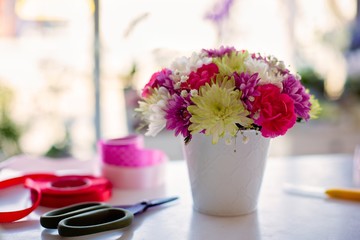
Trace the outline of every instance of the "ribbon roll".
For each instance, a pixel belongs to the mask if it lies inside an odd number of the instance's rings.
[[[21,219],[29,214],[39,206],[52,207],[56,208],[78,203],[89,201],[105,201],[110,198],[112,185],[107,179],[100,177],[77,175],[59,176],[51,174],[29,174],[24,176],[8,179],[0,182],[0,189],[11,187],[17,185],[22,185],[25,187],[30,189],[31,193],[32,206],[28,208],[16,211],[0,212],[0,223],[12,222]]]
[[[98,144],[100,155],[103,162],[107,164],[112,165],[126,167],[141,167],[150,166],[162,163],[165,159],[165,155],[162,151],[153,149],[143,149],[144,142],[143,137],[139,135],[130,135],[126,137],[108,140],[100,140]]]
[[[35,181],[26,181],[25,186],[31,189],[34,183],[40,188],[42,195],[40,203],[41,206],[56,208],[78,203],[89,201],[105,201],[110,198],[111,194],[111,184],[108,179],[100,177],[88,176],[69,175],[67,176],[57,176],[52,179],[39,179]],[[32,194],[32,199],[34,202],[34,198]]]
[[[31,195],[34,196],[34,201],[33,201],[31,206],[27,208],[20,210],[16,211],[0,212],[0,223],[6,223],[15,221],[20,219],[30,214],[39,205],[41,197],[41,191],[39,187],[35,186],[33,186]],[[6,188],[18,185],[24,185],[26,179],[29,177],[36,178],[51,177],[54,175],[48,174],[31,174],[26,177],[24,176],[8,179],[0,182],[0,189],[5,188]]]
[[[126,137],[108,140],[102,140],[98,142],[99,151],[101,160],[101,172],[103,176],[110,180],[114,187],[124,189],[141,189],[159,186],[164,183],[165,165],[167,158],[166,154],[160,150],[150,149],[144,149],[144,138],[140,135],[130,135]]]

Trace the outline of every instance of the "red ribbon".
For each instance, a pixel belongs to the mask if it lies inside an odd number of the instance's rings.
[[[106,178],[90,176],[78,175],[59,176],[51,174],[30,174],[5,180],[0,182],[0,189],[18,185],[22,185],[31,190],[31,195],[32,205],[28,208],[16,211],[0,212],[0,223],[6,223],[18,220],[28,215],[38,207],[36,206],[55,207],[53,208],[62,207],[77,203],[89,201],[105,201],[109,199],[111,195],[111,183]]]

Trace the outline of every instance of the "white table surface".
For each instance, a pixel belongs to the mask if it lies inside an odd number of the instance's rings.
[[[119,230],[78,237],[72,239],[128,239],[145,240],[149,239],[170,240],[182,239],[197,240],[239,239],[250,240],[254,239],[295,240],[353,240],[360,239],[360,202],[318,198],[295,195],[284,192],[282,184],[287,183],[324,187],[333,187],[337,186],[348,187],[356,186],[353,181],[352,166],[352,157],[347,155],[323,155],[319,156],[306,156],[283,159],[268,159],[265,175],[257,211],[248,215],[237,217],[216,217],[204,215],[193,211],[185,161],[171,161],[167,167],[166,185],[162,187],[140,191],[132,190],[115,190],[109,204],[129,204],[145,199],[176,195],[180,197],[178,201],[167,205],[151,209],[143,214],[136,216],[133,225],[123,230]],[[27,217],[14,223],[0,224],[2,231],[0,240],[27,239],[64,239],[57,235],[56,230],[46,230],[39,225],[39,217],[50,208],[40,207]],[[0,191],[0,211],[9,210],[9,206],[16,208],[23,207],[29,204],[27,191],[19,188],[4,189]],[[59,162],[52,166],[39,165],[45,168],[57,166],[57,169],[72,169],[80,166],[69,161]],[[81,164],[83,172],[92,171],[91,164]],[[34,171],[36,164],[27,165],[27,171]],[[4,170],[0,174],[0,178],[10,173]]]

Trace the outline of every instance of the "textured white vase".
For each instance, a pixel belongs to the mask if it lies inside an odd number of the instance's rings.
[[[211,144],[211,137],[200,134],[193,135],[193,137],[189,144],[183,146],[184,153],[187,163],[193,200],[193,206],[196,211],[209,215],[226,216],[236,216],[250,213],[256,209],[267,157],[270,139],[262,137],[260,133],[256,134],[256,131],[248,130],[243,134],[250,139],[246,144],[242,142],[243,135],[238,134],[237,140],[228,145],[222,139],[216,144]]]

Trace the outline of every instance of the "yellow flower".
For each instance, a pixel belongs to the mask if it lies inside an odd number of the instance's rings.
[[[320,113],[322,109],[318,101],[314,96],[315,95],[311,95],[310,97],[311,109],[309,115],[310,113],[310,119],[316,119],[318,118]]]
[[[248,51],[242,51],[240,52],[232,52],[230,56],[226,55],[221,58],[218,58],[214,59],[214,63],[219,67],[219,73],[222,75],[231,75],[235,72],[244,72],[246,71],[246,67],[244,63],[245,61],[249,56],[249,55]]]
[[[201,87],[198,95],[191,98],[191,99],[195,105],[191,105],[187,108],[192,116],[190,119],[191,124],[188,129],[193,133],[197,133],[205,130],[205,135],[212,135],[212,144],[217,144],[218,140],[226,135],[235,136],[239,128],[234,124],[238,123],[245,127],[247,127],[253,123],[253,120],[247,117],[249,113],[244,107],[240,99],[241,95],[240,91],[234,89],[234,80],[232,79],[220,84],[215,83],[211,85],[207,84]]]

